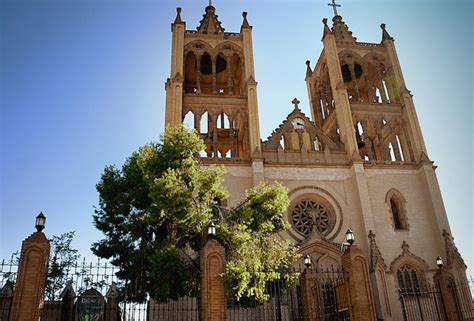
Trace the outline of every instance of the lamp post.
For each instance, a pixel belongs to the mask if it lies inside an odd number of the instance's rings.
[[[346,231],[345,235],[347,243],[349,243],[349,247],[350,246],[354,243],[355,240],[353,231],[350,228]]]
[[[46,218],[42,212],[40,212],[37,216],[35,222],[35,227],[38,232],[41,232],[45,227]]]
[[[442,268],[444,264],[442,259],[441,256],[438,256],[436,259],[436,264],[439,268],[440,269]]]
[[[211,224],[208,226],[207,231],[209,238],[210,238],[214,239],[216,236],[216,228],[214,223],[212,221]]]

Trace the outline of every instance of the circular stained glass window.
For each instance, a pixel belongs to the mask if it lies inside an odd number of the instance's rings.
[[[319,203],[312,200],[304,200],[296,205],[293,210],[291,216],[291,221],[294,228],[300,233],[307,236],[316,228],[319,233],[324,236],[328,235],[334,227],[334,220],[333,216],[324,206]]]

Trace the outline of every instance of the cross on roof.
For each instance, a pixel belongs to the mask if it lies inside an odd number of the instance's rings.
[[[337,7],[341,7],[341,5],[340,4],[336,4],[336,2],[335,2],[336,0],[332,0],[332,3],[329,3],[328,6],[332,6],[333,7],[334,15],[335,16],[339,15],[338,14],[337,9]]]
[[[295,97],[292,101],[292,102],[295,106],[295,108],[298,108],[298,104],[301,102],[296,98]]]

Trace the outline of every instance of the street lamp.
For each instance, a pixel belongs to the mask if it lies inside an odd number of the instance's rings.
[[[442,268],[444,264],[442,259],[441,256],[438,256],[436,259],[436,264],[440,269]]]
[[[35,227],[39,233],[40,232],[45,228],[45,226],[46,218],[42,212],[41,211],[37,217],[36,218],[35,223]]]
[[[208,235],[210,238],[214,238],[216,235],[216,228],[214,223],[212,221],[211,224],[208,226],[207,231]]]
[[[345,234],[346,238],[347,243],[348,242],[350,246],[354,243],[355,239],[354,240],[354,235],[353,231],[349,228],[346,232]]]
[[[310,268],[311,264],[311,258],[307,253],[304,257],[304,264],[306,268]]]

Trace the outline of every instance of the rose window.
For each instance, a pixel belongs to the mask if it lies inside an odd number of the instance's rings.
[[[334,227],[334,223],[333,215],[322,205],[314,201],[310,200],[304,200],[295,206],[292,212],[291,217],[291,221],[294,228],[300,233],[308,237],[315,227],[321,235],[325,236],[331,232]]]

